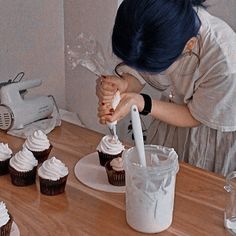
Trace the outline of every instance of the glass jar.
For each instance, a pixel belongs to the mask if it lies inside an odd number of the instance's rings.
[[[224,227],[230,231],[232,235],[236,235],[236,171],[233,171],[226,176],[226,184],[224,187],[227,192],[226,199],[226,204],[224,214]]]

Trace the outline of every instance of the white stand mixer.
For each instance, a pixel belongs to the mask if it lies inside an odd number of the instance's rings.
[[[48,117],[52,114],[53,108],[55,104],[54,98],[51,96],[42,96],[26,98],[20,94],[20,91],[31,88],[39,86],[42,84],[42,80],[25,80],[27,81],[14,82],[1,87],[0,94],[0,102],[1,100],[0,109],[0,129],[4,130],[17,129],[22,129],[26,125],[35,121]]]

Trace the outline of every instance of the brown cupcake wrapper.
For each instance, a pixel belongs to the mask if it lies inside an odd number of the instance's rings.
[[[111,185],[120,186],[125,186],[125,172],[124,170],[120,171],[117,171],[113,170],[110,164],[110,161],[105,164],[106,174],[107,172],[108,181]]]
[[[9,165],[10,157],[9,159],[2,161],[0,161],[0,176],[4,175],[9,173]]]
[[[0,228],[0,236],[10,236],[12,224],[13,222],[13,218],[11,214],[9,213],[8,213],[10,218],[6,224],[1,227]]]
[[[40,187],[40,191],[41,193],[46,195],[51,196],[57,195],[63,193],[65,190],[65,188],[67,180],[68,175],[64,177],[63,177],[58,180],[54,181],[53,180],[45,179],[39,176]]]
[[[14,167],[9,166],[9,170],[11,178],[12,184],[18,186],[26,186],[30,185],[35,184],[36,177],[36,173],[37,167],[34,167],[31,171],[23,172],[18,171],[13,168]]]
[[[39,164],[45,161],[48,157],[53,147],[51,144],[50,147],[47,149],[43,151],[33,151],[29,149],[33,154],[36,159],[37,159]]]
[[[99,160],[101,166],[105,166],[106,162],[110,161],[115,158],[123,156],[122,155],[122,153],[123,151],[117,154],[113,155],[104,153],[100,151],[96,151],[98,152]]]

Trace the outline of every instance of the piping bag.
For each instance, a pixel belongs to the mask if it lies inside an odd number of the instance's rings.
[[[117,121],[112,121],[114,122],[107,123],[109,129],[113,136],[113,137],[117,142],[118,138],[116,130]],[[114,96],[112,104],[111,104],[113,109],[115,110],[119,103],[121,98],[120,95],[120,93],[118,89]]]
[[[112,66],[108,64],[108,60],[106,60],[106,59],[101,46],[91,35],[85,35],[84,33],[80,33],[76,38],[75,41],[72,46],[67,45],[67,52],[69,61],[72,67],[72,69],[74,69],[79,65],[83,66],[98,77],[101,77],[101,75],[106,74],[113,74],[113,72],[109,72],[109,68],[113,68]],[[117,142],[118,138],[116,130],[117,121],[113,121],[115,122],[108,123],[107,125],[113,137]],[[112,107],[115,110],[120,101],[120,93],[121,92],[117,91],[113,98]]]

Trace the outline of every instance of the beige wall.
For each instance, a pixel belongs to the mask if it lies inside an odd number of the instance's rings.
[[[25,78],[30,79],[42,79],[43,83],[41,86],[30,90],[32,94],[50,94],[54,95],[59,106],[64,108],[65,104],[65,80],[64,57],[64,30],[63,26],[64,22],[63,7],[63,0],[0,0],[0,58],[0,81],[6,81],[15,77],[18,72],[23,71],[25,72]]]
[[[207,0],[208,10],[211,13],[226,21],[234,30],[236,33],[236,0]]]

